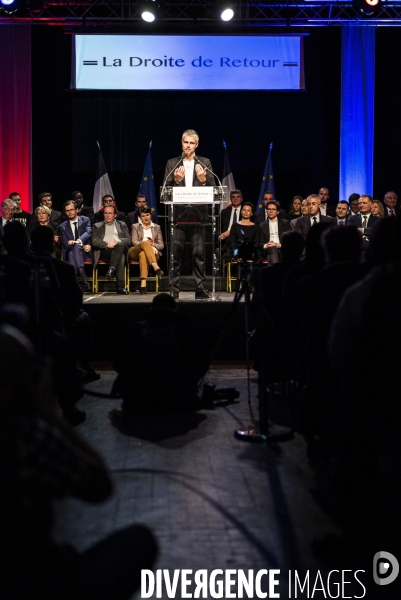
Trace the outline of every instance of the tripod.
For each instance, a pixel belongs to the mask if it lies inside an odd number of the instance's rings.
[[[265,361],[265,347],[263,336],[259,334],[259,350],[261,358],[261,367],[258,372],[259,423],[259,426],[251,425],[250,428],[245,430],[241,429],[236,430],[234,434],[236,438],[242,441],[255,442],[275,442],[288,440],[293,438],[293,431],[289,428],[277,425],[269,421],[268,395],[266,389],[266,375],[264,367]],[[241,263],[241,273],[233,303],[233,309],[237,306],[242,296],[244,296],[245,302],[246,353],[247,369],[248,402],[251,418],[254,423],[255,421],[250,401],[250,371],[249,348],[249,341],[255,332],[249,332],[248,327],[248,321],[250,301],[250,289],[249,285],[254,272],[253,263],[245,262]],[[271,321],[268,311],[266,311],[267,318]],[[259,325],[261,321],[261,316],[259,316]]]

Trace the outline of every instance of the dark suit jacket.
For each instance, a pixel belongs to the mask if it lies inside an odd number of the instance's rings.
[[[295,225],[295,230],[303,235],[304,239],[306,239],[308,233],[311,227],[310,219],[310,215],[306,215],[299,218]],[[320,216],[319,222],[333,223],[333,218],[321,215]]]
[[[266,210],[264,206],[261,208],[257,209],[254,215],[254,222],[260,224],[261,224],[267,221],[266,216]],[[278,217],[283,220],[287,220],[290,221],[292,216],[282,209],[280,209]]]
[[[195,186],[215,186],[215,180],[213,175],[211,172],[213,169],[210,160],[207,158],[199,156],[195,161],[194,168],[193,182],[192,185]],[[175,183],[174,178],[174,173],[175,169],[182,165],[182,160],[180,156],[175,158],[167,160],[163,182],[164,180],[166,186],[185,186],[185,178],[179,183]],[[203,165],[208,168],[207,173],[206,179],[206,183],[202,184],[199,180],[196,175],[195,168],[197,164],[200,164],[204,169]]]
[[[93,253],[94,265],[96,265],[99,259],[100,255],[100,250],[107,248],[107,243],[103,240],[105,233],[105,223],[104,221],[100,223],[95,223],[93,228],[92,235],[92,243],[94,251]],[[131,239],[129,231],[126,222],[115,220],[118,235],[122,243],[129,247],[131,246]]]
[[[339,226],[338,221],[337,215],[335,215],[333,219],[333,224]],[[349,220],[351,216],[352,215],[346,215],[345,220],[345,225],[347,225],[349,224]]]
[[[270,237],[269,222],[267,221],[260,224],[260,241],[261,249],[263,252],[263,246],[270,241]],[[278,233],[280,242],[281,244],[281,239],[283,234],[287,231],[291,231],[291,227],[289,221],[284,219],[278,218]]]
[[[326,208],[326,216],[336,217],[336,207],[333,205],[329,203],[327,203]]]
[[[127,216],[126,220],[128,228],[131,229],[132,225],[137,224],[138,222],[138,209],[135,209],[135,210],[127,214]],[[156,224],[158,224],[158,220],[157,216],[153,211],[151,214],[151,220]]]
[[[91,242],[92,226],[89,217],[78,216],[78,230],[79,238],[83,245],[92,243]],[[69,249],[68,241],[73,240],[74,238],[69,220],[61,223],[59,229],[62,240],[62,248],[64,253]]]
[[[367,222],[367,226],[364,230],[364,235],[369,237],[372,233],[373,229],[380,221],[380,217],[370,215],[370,216]],[[347,225],[351,225],[358,228],[362,228],[363,219],[361,213],[354,216],[350,216],[347,222]]]
[[[384,204],[383,203],[384,214],[384,218],[390,217],[387,206]],[[397,207],[393,210],[395,211],[395,216],[397,216],[398,215],[400,210],[399,207]]]

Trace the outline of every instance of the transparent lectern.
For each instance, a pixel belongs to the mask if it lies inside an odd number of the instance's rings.
[[[160,188],[160,199],[163,204],[168,205],[168,217],[170,240],[169,272],[170,290],[172,294],[172,274],[174,260],[171,240],[173,239],[175,227],[181,225],[202,226],[211,229],[212,257],[212,287],[210,300],[214,301],[218,300],[216,293],[216,278],[217,264],[215,250],[218,240],[218,234],[216,224],[216,205],[219,205],[223,199],[227,190],[227,186],[203,186],[195,187],[173,186],[165,186]]]

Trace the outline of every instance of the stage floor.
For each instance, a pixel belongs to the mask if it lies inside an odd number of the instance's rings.
[[[139,292],[130,292],[129,295],[120,295],[109,291],[96,294],[89,294],[84,296],[84,304],[128,304],[132,303],[147,304],[153,303],[152,302],[157,293],[153,292],[141,295]],[[195,291],[186,291],[184,292],[180,292],[179,303],[212,304],[216,302],[232,303],[236,293],[223,292],[217,293],[215,295],[215,299],[201,300],[195,300]],[[243,302],[243,298],[241,298],[239,302]],[[163,293],[169,293],[167,291]]]

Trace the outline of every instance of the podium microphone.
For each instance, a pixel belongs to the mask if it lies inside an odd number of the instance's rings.
[[[196,155],[194,155],[194,160],[198,162],[201,166],[208,170],[214,176],[215,176],[219,184],[219,186],[221,189],[221,193],[222,197],[224,196],[224,192],[222,188],[223,187],[221,182],[219,178],[216,173],[215,173],[206,165],[200,161],[198,156]]]
[[[161,195],[162,199],[164,197],[165,187],[166,187],[166,183],[171,174],[172,174],[182,161],[184,158],[186,153],[182,152],[181,156],[178,162],[177,163],[171,170],[165,178],[162,188]]]

